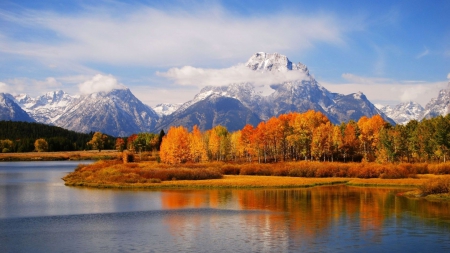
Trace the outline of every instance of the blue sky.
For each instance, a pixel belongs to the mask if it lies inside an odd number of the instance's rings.
[[[363,91],[373,103],[392,104],[412,100],[424,105],[443,88],[447,87],[450,75],[450,1],[283,1],[115,1],[111,0],[95,1],[4,1],[0,1],[0,92],[25,93],[35,96],[54,90],[62,89],[71,94],[87,93],[126,85],[143,102],[152,106],[162,102],[178,103],[190,100],[205,84],[218,85],[204,80],[202,73],[213,73],[226,82],[229,67],[244,63],[256,52],[276,52],[286,55],[291,61],[305,63],[319,83],[332,91],[346,94]],[[172,70],[188,69],[194,70],[183,76],[171,76]]]

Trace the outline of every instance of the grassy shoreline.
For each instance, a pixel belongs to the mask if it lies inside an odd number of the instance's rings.
[[[64,185],[72,187],[77,187],[125,189],[142,190],[150,189],[154,190],[163,189],[259,189],[283,189],[306,188],[331,185],[346,185],[354,187],[362,187],[401,188],[406,190],[397,195],[415,199],[423,198],[432,201],[450,201],[450,194],[432,194],[423,196],[418,188],[434,175],[424,175],[420,178],[416,179],[396,179],[392,180],[382,179],[337,178],[297,178],[273,176],[253,176],[231,175],[226,175],[221,179],[195,180],[186,180],[164,181],[160,183],[123,183],[119,184],[96,182],[84,182],[66,181]]]
[[[37,152],[15,153],[0,153],[0,162],[19,161],[58,161],[71,160],[75,161],[92,160],[111,160],[116,159],[123,153],[113,150],[104,150],[100,152],[97,150],[90,150],[88,151],[78,151],[56,152]]]

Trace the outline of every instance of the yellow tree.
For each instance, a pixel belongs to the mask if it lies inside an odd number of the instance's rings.
[[[217,132],[212,129],[212,130],[209,131],[209,139],[208,148],[211,155],[212,160],[219,160],[220,146],[220,137]]]
[[[336,125],[334,125],[332,131],[332,137],[331,150],[332,154],[331,157],[332,163],[334,160],[334,154],[338,154],[339,149],[342,145],[342,132],[340,127]]]
[[[322,124],[315,128],[313,132],[313,134],[311,146],[311,153],[313,157],[317,160],[318,160],[322,157],[326,160],[326,155],[328,155],[331,153],[332,139],[332,132],[333,128],[330,122],[325,123],[327,124]]]
[[[190,154],[191,157],[194,162],[203,162],[208,160],[207,153],[207,151],[203,137],[203,136],[197,125],[195,125],[192,132],[189,136]]]
[[[364,159],[370,161],[374,160],[375,151],[378,146],[379,142],[379,137],[381,129],[385,126],[385,122],[380,115],[376,115],[370,118],[364,117],[366,116],[361,117],[357,124],[360,132],[359,138],[364,156]]]
[[[35,148],[35,151],[40,152],[46,152],[48,149],[48,144],[46,140],[41,138],[40,138],[36,140],[34,144]]]
[[[187,129],[182,126],[177,127],[171,127],[169,130],[167,135],[163,138],[161,146],[160,155],[161,161],[171,164],[178,164],[186,162],[190,159],[189,136]]]
[[[241,130],[231,133],[230,138],[230,155],[232,156],[233,160],[237,160],[237,158],[241,156],[242,153],[243,155],[243,149],[240,145],[241,134]]]
[[[87,144],[93,148],[91,149],[95,149],[99,150],[100,153],[103,148],[104,148],[106,143],[108,139],[108,137],[100,132],[95,132],[92,138]]]

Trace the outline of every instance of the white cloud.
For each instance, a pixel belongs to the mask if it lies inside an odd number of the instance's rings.
[[[7,93],[8,93],[10,89],[9,88],[9,87],[6,83],[0,82],[0,92]]]
[[[233,83],[244,83],[248,82],[266,86],[273,84],[278,84],[284,82],[308,78],[303,72],[299,71],[277,72],[264,72],[264,73],[251,70],[243,64],[240,64],[229,68],[217,69],[211,69],[197,68],[189,66],[185,66],[181,68],[172,68],[165,72],[157,72],[157,75],[165,77],[180,85],[188,85],[201,87],[209,85],[218,86],[227,85]]]
[[[450,79],[450,72],[447,76],[447,79]]]
[[[425,48],[426,49],[415,57],[418,59],[419,59],[423,57],[428,55],[430,53],[429,49]]]
[[[361,29],[354,21],[353,26],[334,16],[321,14],[307,16],[287,14],[282,12],[263,16],[241,16],[224,10],[219,6],[196,7],[189,11],[177,10],[161,10],[140,5],[140,6],[122,13],[101,9],[91,9],[72,15],[38,11],[26,11],[18,16],[1,13],[0,17],[20,27],[30,28],[34,31],[45,31],[56,36],[48,40],[19,41],[0,33],[3,38],[0,42],[0,52],[25,56],[44,61],[67,60],[78,62],[97,62],[118,65],[175,66],[210,63],[219,59],[225,59],[234,63],[244,55],[251,55],[256,51],[298,53],[314,47],[316,43],[321,42],[336,45],[343,45],[345,34],[351,31]]]
[[[116,78],[111,75],[104,75],[98,74],[93,77],[93,78],[78,85],[80,93],[83,94],[89,94],[99,92],[108,92],[114,89],[122,89],[126,88],[126,87],[118,82]]]
[[[62,83],[54,77],[48,77],[44,80],[40,80],[29,78],[18,78],[3,80],[6,85],[10,87],[9,92],[16,94],[22,93],[26,93],[31,96],[36,96],[41,95],[51,90],[56,90],[64,88]]]
[[[341,76],[349,82],[347,83],[339,84],[335,83],[321,82],[322,85],[331,91],[346,94],[354,93],[361,90],[372,102],[388,104],[397,104],[401,102],[415,101],[424,106],[433,98],[437,97],[439,90],[446,88],[447,84],[447,81],[437,82],[411,81],[387,79],[388,78],[377,78],[363,77],[352,74],[346,73]]]
[[[35,81],[36,85],[39,87],[51,89],[54,89],[62,86],[61,82],[57,81],[54,77],[48,77],[43,81]]]

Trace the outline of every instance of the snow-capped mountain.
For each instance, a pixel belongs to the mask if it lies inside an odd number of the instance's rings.
[[[9,94],[4,93],[0,93],[0,120],[22,121],[27,122],[35,122],[35,120],[30,117],[16,102],[13,96]]]
[[[450,84],[449,82],[447,89],[440,90],[440,91],[437,98],[433,98],[425,107],[424,111],[420,118],[420,119],[429,118],[435,117],[441,115],[447,115],[450,111]]]
[[[409,121],[414,120],[419,120],[422,115],[424,111],[424,108],[419,104],[415,102],[409,101],[411,102],[407,102],[399,104],[393,107],[388,105],[381,108],[379,109],[382,111],[389,117],[394,120],[397,124],[401,124],[404,125],[408,123]]]
[[[179,110],[174,113],[163,118],[157,125],[156,129],[167,129],[171,126],[184,126],[190,130],[196,125],[202,130],[207,130],[219,125],[225,126],[230,131],[236,131],[242,129],[247,124],[257,125],[261,120],[252,110],[245,106],[237,99],[225,96],[221,96],[217,94],[213,94],[201,100],[182,110]]]
[[[160,117],[171,115],[174,112],[179,109],[182,104],[182,103],[173,104],[167,103],[161,103],[152,108],[158,115]]]
[[[100,92],[82,96],[71,103],[60,117],[55,121],[55,125],[71,130],[79,132],[83,132],[98,131],[115,136],[128,136],[135,133],[152,131],[159,117],[153,109],[143,103],[133,95],[129,89],[116,89],[109,92]]]
[[[292,63],[286,56],[278,54],[256,53],[247,62],[245,66],[254,71],[267,74],[276,74],[285,73],[291,71],[298,73],[299,79],[270,85],[273,91],[270,95],[264,96],[254,88],[260,84],[256,83],[235,83],[224,86],[208,86],[202,89],[192,100],[185,103],[175,112],[170,117],[162,119],[158,126],[164,128],[174,125],[178,125],[182,123],[188,128],[193,127],[187,123],[191,120],[180,121],[176,118],[186,115],[185,111],[193,112],[193,108],[203,108],[203,112],[196,112],[202,115],[210,114],[213,107],[197,107],[196,103],[206,103],[214,104],[218,97],[230,98],[238,100],[245,108],[245,110],[250,110],[261,120],[266,120],[271,117],[290,112],[304,112],[308,110],[315,110],[324,113],[334,123],[346,122],[352,119],[357,121],[362,116],[366,116],[370,117],[379,113],[384,119],[393,124],[396,124],[369,101],[364,94],[360,93],[345,95],[330,92],[322,86],[311,76],[307,67],[301,63]],[[197,117],[200,125],[208,125],[201,122],[201,117]],[[243,122],[244,118],[240,118],[239,122]],[[245,112],[240,115],[247,115]]]
[[[250,69],[255,71],[264,72],[272,71],[275,72],[285,72],[295,70],[301,71],[309,75],[309,71],[305,65],[301,63],[295,64],[290,61],[286,56],[276,53],[271,54],[263,52],[260,52],[255,54],[249,59],[245,65]]]
[[[49,124],[53,124],[64,112],[69,105],[75,101],[77,97],[73,97],[61,90],[57,91],[49,92],[44,95],[34,98],[32,98],[25,94],[22,94],[15,96],[15,99],[20,106],[32,117],[37,121],[41,123]]]

